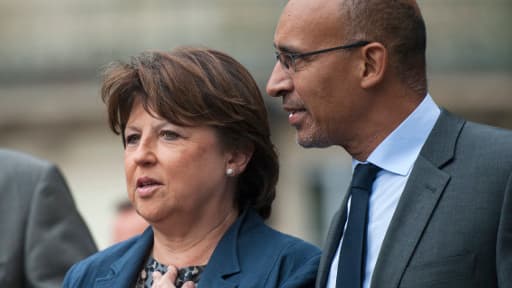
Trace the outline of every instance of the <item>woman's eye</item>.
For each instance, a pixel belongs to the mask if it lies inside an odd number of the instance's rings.
[[[161,137],[162,137],[166,140],[175,140],[181,136],[177,133],[173,131],[169,130],[162,130],[160,133]]]
[[[140,135],[138,134],[130,134],[125,136],[127,137],[125,138],[126,144],[134,144],[140,139]]]

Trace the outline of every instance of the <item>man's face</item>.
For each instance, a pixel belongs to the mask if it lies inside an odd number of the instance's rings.
[[[357,74],[364,68],[354,55],[359,49],[333,51],[304,58],[296,59],[295,66],[288,69],[277,60],[267,85],[267,92],[270,96],[282,97],[283,109],[289,113],[288,122],[297,129],[297,142],[304,147],[324,147],[332,145],[345,145],[357,132],[354,124],[364,110],[365,104],[361,97],[356,97],[359,84]],[[348,44],[352,39],[344,40],[343,29],[343,23],[339,12],[340,4],[338,0],[317,1],[305,0],[290,0],[284,10],[277,26],[274,38],[274,44],[278,52],[303,53]]]

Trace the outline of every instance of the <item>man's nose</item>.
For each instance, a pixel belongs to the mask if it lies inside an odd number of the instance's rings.
[[[290,92],[293,88],[293,82],[289,74],[282,66],[279,61],[276,61],[276,64],[275,64],[269,79],[267,83],[266,90],[267,94],[273,97],[279,97],[284,95]]]

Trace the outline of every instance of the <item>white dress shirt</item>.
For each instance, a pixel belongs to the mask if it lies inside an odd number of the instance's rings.
[[[369,288],[374,268],[387,230],[414,164],[425,142],[440,114],[440,110],[428,93],[419,106],[370,154],[367,161],[382,168],[373,184],[372,192],[369,198],[367,240],[367,252],[364,275],[363,288]],[[343,236],[331,265],[327,284],[328,288],[335,288],[339,257]],[[353,158],[352,169],[360,162]],[[347,208],[347,216],[350,211],[350,197]],[[345,231],[347,223],[345,223]]]

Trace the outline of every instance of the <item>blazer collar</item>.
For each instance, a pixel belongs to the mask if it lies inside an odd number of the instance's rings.
[[[252,209],[245,210],[228,230],[222,238],[214,251],[206,267],[201,276],[201,280],[199,285],[201,288],[201,283],[208,283],[208,287],[231,288],[237,287],[238,283],[239,274],[241,270],[239,262],[238,243],[239,236],[243,231],[251,228],[252,226],[257,225],[263,221],[259,215]]]
[[[410,176],[392,219],[381,248],[374,271],[370,287],[380,287],[389,288],[398,286],[417,245],[451,176],[441,169],[453,159],[458,138],[464,125],[465,121],[443,110],[438,120],[421,151],[416,161]]]
[[[137,275],[139,275],[140,270],[153,244],[153,231],[150,225],[130,248],[127,252],[110,266],[110,270],[107,276],[97,279],[95,287],[131,287],[135,283]]]
[[[238,248],[238,239],[239,235],[243,229],[251,229],[252,226],[261,225],[262,219],[255,211],[249,209],[241,214],[224,235],[215,249],[201,277],[201,283],[208,283],[208,287],[225,288],[235,288],[238,284],[238,277],[240,270]],[[131,287],[133,284],[137,275],[153,244],[153,231],[150,226],[145,231],[130,249],[120,258],[111,265],[109,273],[104,277],[97,279],[95,287]]]

